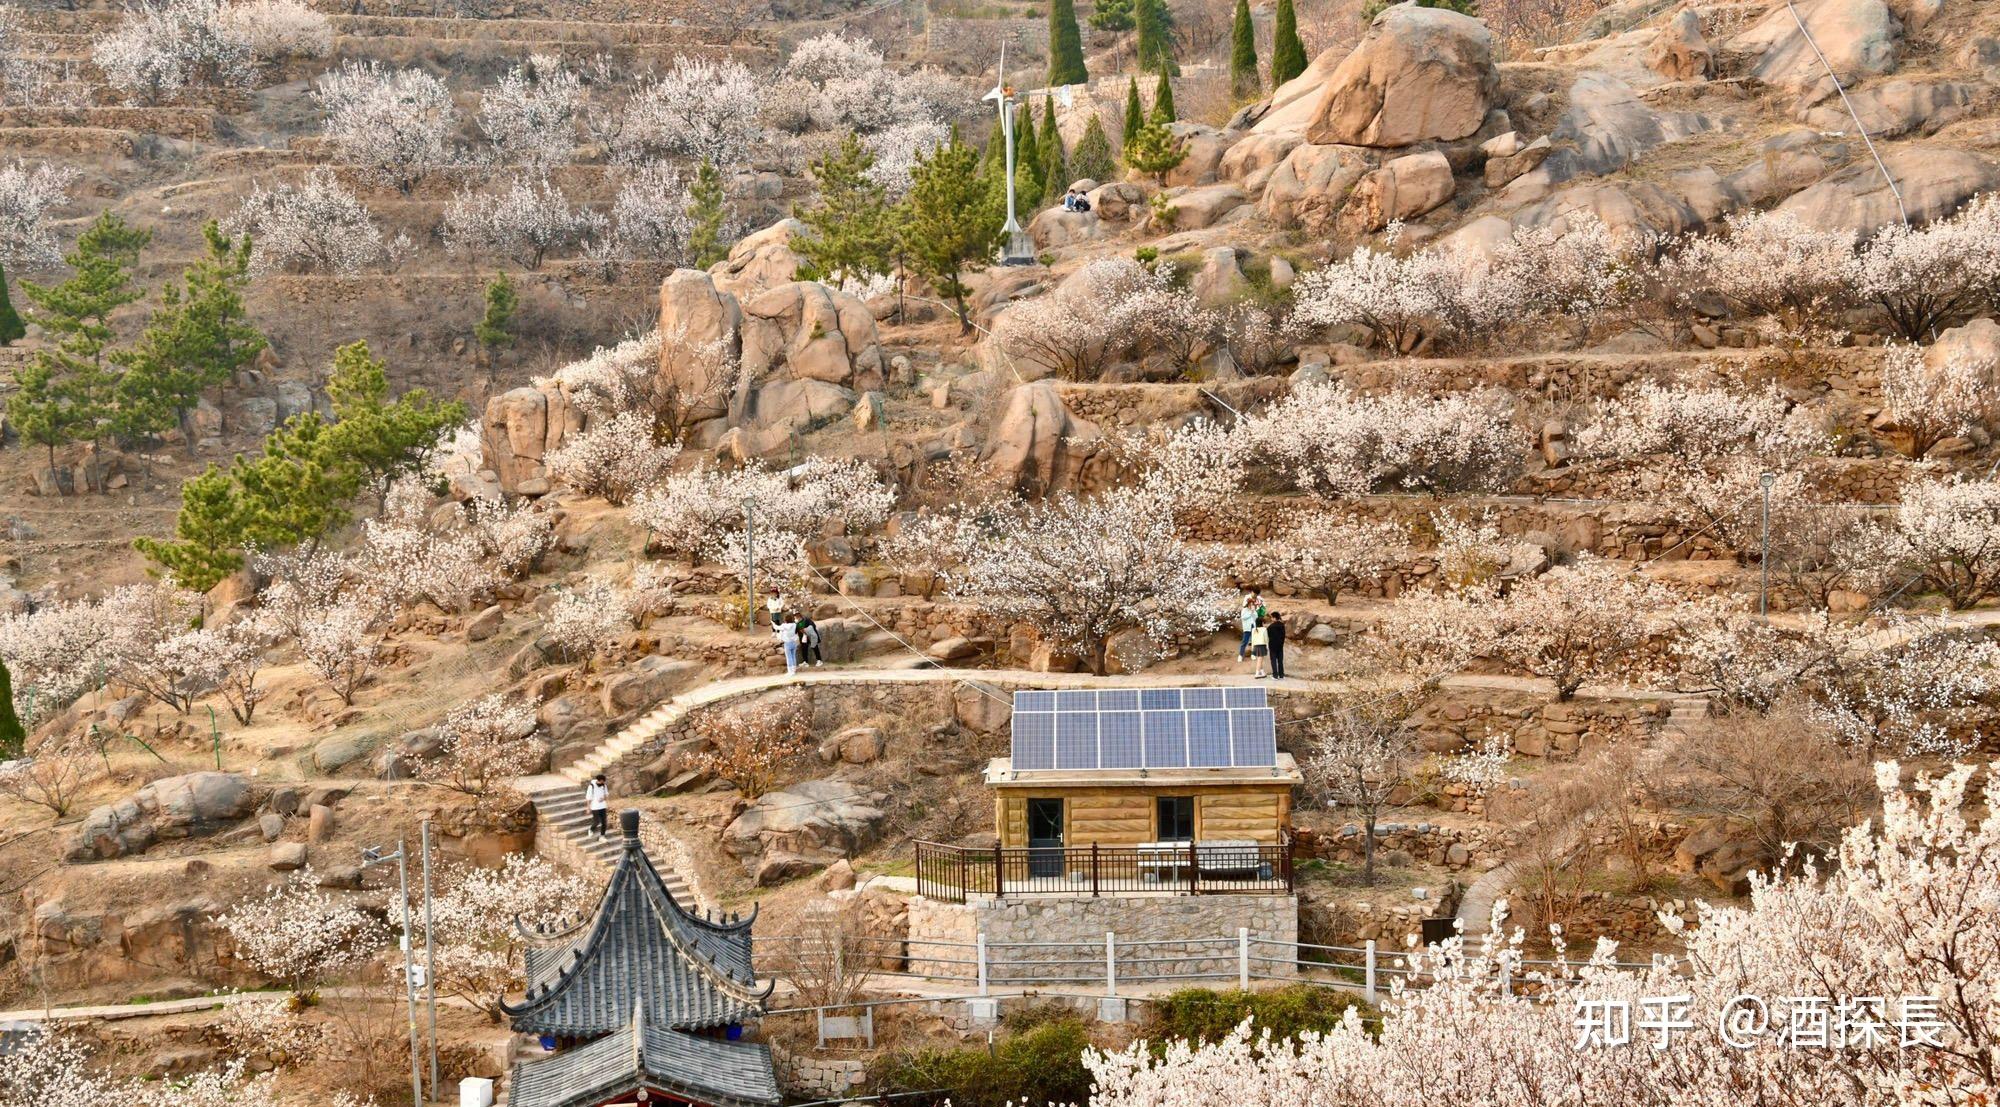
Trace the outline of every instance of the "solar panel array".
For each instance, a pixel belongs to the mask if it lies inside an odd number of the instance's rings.
[[[1262,687],[1025,691],[1016,693],[1013,701],[1011,767],[1016,771],[1096,769],[1268,768],[1276,764],[1275,719]]]

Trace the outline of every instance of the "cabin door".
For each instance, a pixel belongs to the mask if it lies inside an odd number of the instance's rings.
[[[1064,870],[1064,801],[1059,798],[1032,798],[1027,801],[1027,825],[1029,856],[1029,876],[1034,877],[1060,877]]]

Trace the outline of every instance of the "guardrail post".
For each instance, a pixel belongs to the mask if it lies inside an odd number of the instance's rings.
[[[1250,946],[1249,929],[1241,926],[1238,931],[1238,951],[1239,989],[1247,992],[1249,988],[1250,974]]]
[[[996,899],[1003,898],[1004,894],[1004,884],[1003,879],[1005,846],[996,845],[994,852],[994,895]]]
[[[1191,839],[1188,845],[1188,890],[1192,895],[1198,891],[1198,858],[1195,844]]]
[[[1116,954],[1115,933],[1108,930],[1105,934],[1105,957],[1106,991],[1108,996],[1116,997],[1117,991]]]
[[[1094,840],[1091,845],[1091,893],[1094,898],[1099,895],[1099,844]]]
[[[977,996],[966,1002],[970,1016],[974,1024],[991,1024],[998,1019],[998,1001],[988,996],[989,982],[986,936],[982,929],[976,936],[976,948]]]
[[[1371,1004],[1375,1002],[1377,997],[1377,940],[1370,939],[1365,942],[1365,997]]]

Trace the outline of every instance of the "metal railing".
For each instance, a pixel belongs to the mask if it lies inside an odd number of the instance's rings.
[[[968,894],[994,897],[1165,894],[1289,893],[1293,891],[1292,844],[1204,843],[1197,842],[1128,846],[1024,847],[970,848],[918,840],[914,847],[918,894],[947,902],[964,902]]]

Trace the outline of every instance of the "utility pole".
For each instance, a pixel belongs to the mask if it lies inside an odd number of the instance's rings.
[[[429,1075],[433,1094],[437,1096],[440,1088],[435,959],[435,946],[433,934],[433,889],[431,865],[431,821],[425,818],[420,824],[423,891],[425,903],[424,929],[426,962],[425,982],[427,993],[429,1024]]]
[[[754,532],[754,498],[745,498],[745,504],[747,569],[746,574],[746,631],[756,630],[756,610]]]
[[[401,944],[405,966],[405,984],[410,1052],[410,1071],[414,1104],[421,1105],[424,1101],[416,1009],[413,951],[410,924],[410,911],[406,844],[401,840],[394,854],[384,854],[379,847],[363,848],[364,868],[391,861],[397,864],[403,924]]]
[[[1770,495],[1777,476],[1771,472],[1762,472],[1759,477],[1762,500],[1762,535],[1760,565],[1760,619],[1768,620],[1768,601],[1770,538]]]
[[[1019,223],[1016,212],[1015,178],[1016,166],[1013,120],[1015,102],[1005,80],[1005,43],[1003,39],[996,86],[982,99],[996,103],[1004,148],[1006,219],[1002,229],[1004,237],[1001,259],[1003,265],[1026,265],[1034,262],[1032,248]]]

